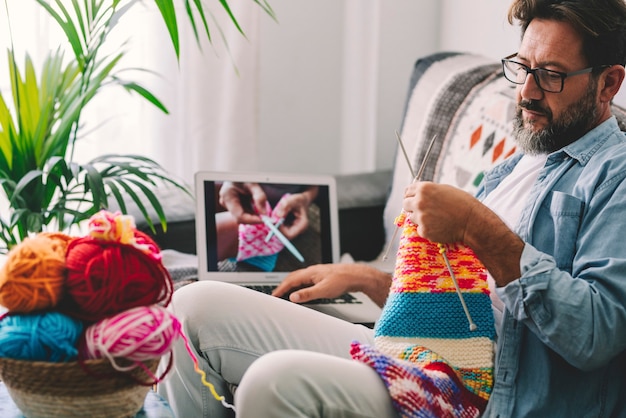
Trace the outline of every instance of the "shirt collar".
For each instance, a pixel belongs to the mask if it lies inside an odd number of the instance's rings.
[[[565,153],[570,157],[577,160],[581,165],[585,165],[597,151],[608,139],[611,135],[620,131],[617,121],[616,116],[612,116],[588,132],[580,138],[560,150],[556,151],[549,156],[549,160],[558,159],[563,158]]]

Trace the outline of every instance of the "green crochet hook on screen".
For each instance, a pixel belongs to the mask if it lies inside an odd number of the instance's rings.
[[[276,225],[272,222],[271,218],[265,215],[262,215],[261,218],[264,223],[270,230],[269,237],[272,232],[285,246],[300,262],[304,262],[304,258],[294,245],[282,234],[278,228],[281,222],[281,220],[278,221]]]

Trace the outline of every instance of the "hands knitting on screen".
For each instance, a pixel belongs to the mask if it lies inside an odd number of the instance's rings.
[[[313,187],[301,193],[296,193],[283,196],[274,209],[273,213],[275,217],[287,220],[281,224],[281,231],[288,239],[292,239],[304,232],[308,228],[309,224],[308,208],[317,195],[317,187]]]
[[[262,223],[261,215],[267,214],[266,209],[267,197],[265,192],[258,183],[238,183],[225,181],[219,191],[219,203],[229,211],[237,223],[250,224],[255,224]]]
[[[227,209],[238,224],[255,224],[262,223],[261,215],[269,215],[267,206],[268,196],[265,189],[259,183],[248,183],[224,182],[219,192],[219,203]],[[299,193],[284,194],[272,211],[273,218],[283,220],[278,227],[286,238],[291,240],[305,231],[309,225],[308,208],[317,196],[318,188],[314,186]],[[271,184],[265,186],[272,188]]]

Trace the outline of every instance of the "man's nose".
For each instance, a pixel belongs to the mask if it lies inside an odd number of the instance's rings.
[[[519,85],[519,92],[522,98],[528,100],[539,100],[543,98],[544,92],[540,87],[533,73],[527,73],[525,80],[523,84]]]

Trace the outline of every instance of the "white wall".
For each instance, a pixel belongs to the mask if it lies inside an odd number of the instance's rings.
[[[260,133],[259,168],[268,170],[322,172],[330,173],[367,171],[390,166],[395,146],[394,131],[399,125],[412,65],[416,58],[436,50],[438,41],[439,2],[435,0],[422,1],[408,0],[318,0],[314,2],[287,0],[271,0],[280,23],[263,18],[261,24],[259,129]]]
[[[409,81],[415,61],[420,57],[437,51],[440,40],[439,23],[441,19],[440,2],[436,0],[421,1],[397,1],[381,0],[381,10],[380,17],[381,25],[379,58],[378,65],[379,77],[377,85],[376,120],[376,136],[377,140],[376,155],[376,168],[391,168],[397,145],[395,130],[400,128],[402,114],[407,96]]]
[[[461,0],[442,0],[441,38],[440,49],[445,50],[456,50],[482,54],[497,60],[516,51],[519,41],[519,28],[509,24],[506,15],[510,1],[473,1],[469,2]]]

